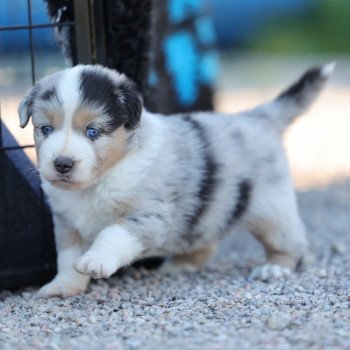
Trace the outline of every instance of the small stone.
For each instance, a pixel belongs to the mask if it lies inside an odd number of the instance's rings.
[[[97,317],[91,316],[88,318],[90,323],[96,323],[97,319],[95,318]]]
[[[148,312],[150,316],[154,316],[158,314],[159,312],[159,308],[157,306],[154,306],[150,307],[150,308]]]
[[[276,311],[271,314],[267,321],[267,324],[270,329],[279,330],[285,329],[290,323],[291,321],[291,315],[287,313],[279,312],[281,311]]]
[[[248,292],[248,294],[247,292],[245,296],[248,300],[252,299],[252,294]]]
[[[142,308],[138,306],[136,306],[133,311],[133,314],[136,316],[142,316],[144,313]]]
[[[321,268],[318,272],[318,276],[322,278],[325,278],[327,275],[327,270],[325,268]]]
[[[304,290],[305,289],[301,286],[299,285],[294,288],[299,292],[303,292]]]
[[[199,295],[198,298],[199,301],[205,301],[209,298],[208,297],[205,293],[203,293]]]
[[[334,254],[343,255],[346,253],[346,248],[344,244],[340,242],[334,242],[332,245],[332,251]]]
[[[28,292],[22,292],[22,297],[25,299],[29,299],[30,298],[32,294]]]

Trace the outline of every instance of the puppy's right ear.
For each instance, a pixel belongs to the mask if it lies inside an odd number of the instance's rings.
[[[20,127],[23,128],[28,124],[30,116],[32,115],[32,108],[34,100],[37,94],[37,90],[35,86],[25,95],[25,96],[21,101],[18,108],[18,112],[20,121]]]

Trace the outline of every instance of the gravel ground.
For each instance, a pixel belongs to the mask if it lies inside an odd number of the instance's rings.
[[[315,264],[286,280],[272,283],[252,282],[247,278],[251,268],[264,259],[261,247],[250,235],[243,231],[228,237],[209,266],[197,274],[183,274],[176,276],[165,276],[156,271],[129,269],[122,275],[92,284],[86,295],[63,299],[35,300],[35,288],[29,288],[12,293],[7,291],[0,292],[0,349],[63,349],[237,349],[350,349],[350,215],[350,180],[324,187],[299,193],[299,202],[309,233],[312,250],[316,257]]]

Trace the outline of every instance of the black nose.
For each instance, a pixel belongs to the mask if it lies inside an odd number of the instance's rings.
[[[70,172],[74,164],[74,162],[71,158],[67,157],[58,157],[58,158],[54,160],[54,165],[57,171],[63,174],[66,174]]]

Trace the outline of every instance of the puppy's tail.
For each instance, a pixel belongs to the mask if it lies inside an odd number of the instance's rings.
[[[315,67],[305,72],[303,76],[296,82],[288,88],[272,101],[258,107],[254,110],[257,114],[269,119],[282,134],[292,121],[293,122],[296,117],[305,112],[317,97],[322,90],[326,82],[334,70],[336,63],[330,63],[319,67]]]

